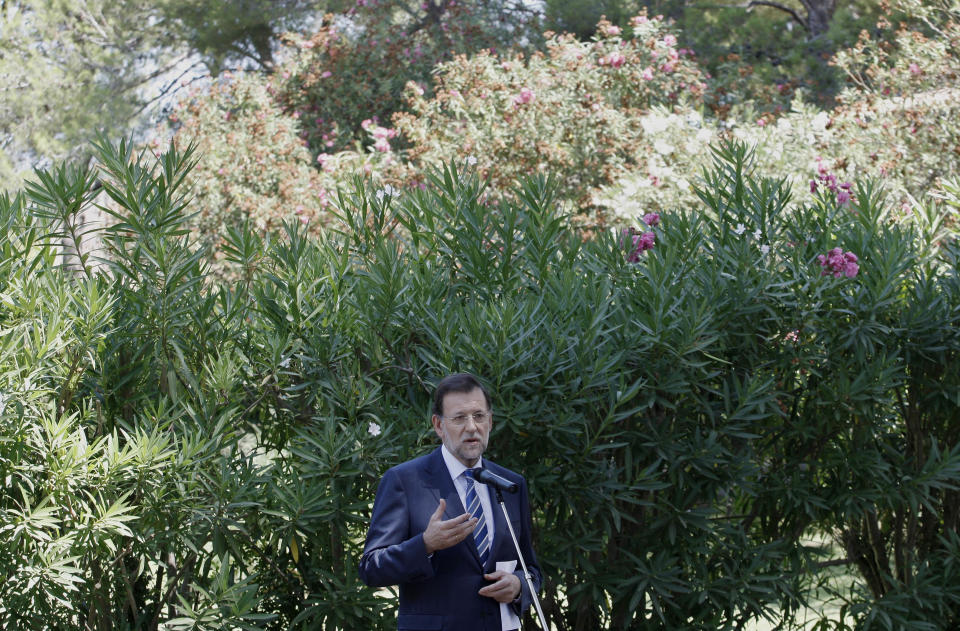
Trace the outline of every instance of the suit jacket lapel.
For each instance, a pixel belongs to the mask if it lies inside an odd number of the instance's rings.
[[[443,519],[449,519],[463,514],[465,510],[445,464],[439,447],[431,455],[428,463],[427,482],[431,487],[437,502],[442,498],[446,500],[446,506]]]

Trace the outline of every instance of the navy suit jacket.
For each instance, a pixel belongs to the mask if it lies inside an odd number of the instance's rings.
[[[499,504],[492,489],[490,498],[495,522],[495,533],[486,567],[482,567],[473,537],[469,537],[455,546],[437,551],[429,559],[422,535],[441,498],[446,499],[445,520],[461,515],[465,510],[443,459],[442,451],[438,448],[429,454],[391,468],[384,474],[378,489],[359,571],[361,579],[370,586],[399,585],[398,630],[403,631],[501,631],[500,603],[476,592],[490,583],[482,575],[494,571],[497,561],[517,560],[516,573],[521,582],[520,615],[531,605],[532,598]],[[517,494],[503,493],[505,504],[525,560],[538,591],[541,583],[541,575],[531,544],[531,523],[526,482],[522,476],[484,459],[485,468],[521,485]]]

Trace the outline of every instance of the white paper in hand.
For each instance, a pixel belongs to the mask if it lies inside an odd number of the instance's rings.
[[[508,631],[520,628],[520,621],[513,609],[508,603],[500,603],[501,626],[502,631]],[[509,561],[497,561],[495,570],[511,573],[515,571],[517,563],[516,559]]]

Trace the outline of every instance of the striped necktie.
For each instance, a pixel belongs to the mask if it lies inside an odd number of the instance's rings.
[[[480,502],[473,477],[474,469],[466,469],[463,474],[467,483],[466,501],[467,505],[467,510],[472,516],[479,519],[473,533],[482,566],[485,566],[489,555],[490,544],[487,527],[482,506]]]

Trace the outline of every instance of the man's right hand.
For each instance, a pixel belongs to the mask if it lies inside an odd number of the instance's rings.
[[[427,527],[423,534],[423,538],[426,549],[428,555],[440,550],[454,546],[470,536],[476,526],[478,519],[471,517],[469,513],[465,513],[457,517],[447,520],[442,520],[445,507],[445,499],[440,499],[438,507],[431,517]]]

